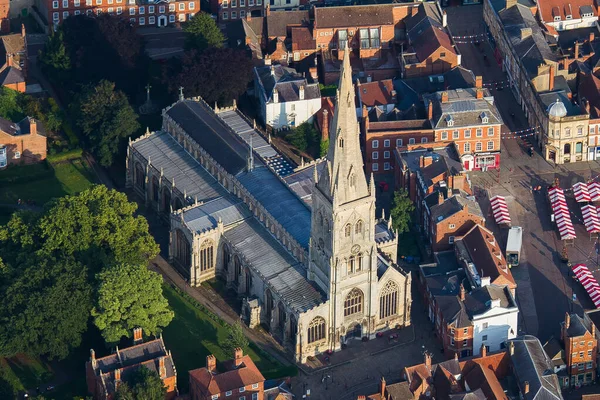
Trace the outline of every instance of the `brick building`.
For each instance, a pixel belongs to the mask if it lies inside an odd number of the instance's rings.
[[[366,107],[368,113],[375,109],[382,114],[389,113],[394,109],[397,101],[397,96],[391,79],[387,79],[388,80],[374,81],[361,83],[358,79],[356,82],[356,98],[357,116],[361,117],[363,113],[363,107]]]
[[[467,171],[478,170],[497,169],[500,165],[500,148],[502,119],[488,90],[482,88],[482,78],[478,75],[475,88],[450,90],[439,92],[425,97],[426,104],[428,111],[428,116],[435,133],[435,140],[443,142],[451,141],[455,143],[460,159]]]
[[[0,36],[1,41],[0,52],[0,58],[5,60],[4,64],[0,67],[0,85],[24,93],[26,90],[26,82],[28,66],[27,41],[25,26],[23,24],[21,28],[21,33]]]
[[[176,383],[177,374],[171,354],[165,347],[162,337],[147,342],[143,342],[142,330],[137,327],[134,331],[133,346],[122,349],[117,348],[115,353],[105,357],[96,358],[93,348],[91,352],[90,361],[86,362],[86,379],[88,390],[95,400],[112,400],[119,384],[128,381],[131,375],[140,368],[146,368],[158,374],[167,389],[165,399],[170,400],[175,398],[178,394]]]
[[[41,161],[46,158],[47,150],[47,139],[42,125],[32,118],[26,117],[21,122],[16,123],[0,118],[0,169],[12,164],[29,164]]]
[[[594,324],[574,313],[572,314],[566,313],[564,322],[561,323],[561,339],[564,345],[567,371],[570,376],[570,387],[577,387],[590,384],[595,381],[596,377],[597,355],[597,348],[598,344],[596,334],[596,328]]]
[[[106,13],[127,19],[133,24],[139,26],[152,26],[161,27],[190,20],[196,13],[200,12],[200,0],[176,0],[171,2],[147,0],[36,0],[36,5],[51,27],[55,28],[63,21],[70,16],[83,15],[98,15]]]
[[[225,361],[222,366],[221,371],[218,371],[215,357],[212,355],[207,356],[206,367],[189,371],[190,385],[190,396],[191,400],[213,400],[217,399],[246,400],[264,400],[264,378],[254,363],[248,355],[243,355],[243,350],[237,347],[233,359]]]
[[[210,0],[210,13],[217,16],[217,22],[222,23],[226,23],[230,21],[234,21],[240,19],[255,17],[262,17],[265,12],[265,5],[263,4],[263,0]]]

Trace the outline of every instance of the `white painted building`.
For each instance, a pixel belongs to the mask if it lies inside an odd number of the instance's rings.
[[[279,65],[267,65],[254,68],[254,89],[259,105],[260,117],[265,124],[276,130],[296,127],[307,121],[311,123],[313,116],[321,109],[321,93],[317,83],[310,83],[300,74],[293,69]]]
[[[571,0],[567,1],[545,0],[540,0],[537,2],[538,10],[538,17],[544,25],[552,28],[558,32],[582,28],[589,28],[595,26],[598,20],[598,14],[594,0]]]

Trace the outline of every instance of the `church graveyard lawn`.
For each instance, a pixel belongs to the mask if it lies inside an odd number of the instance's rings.
[[[168,327],[164,328],[163,337],[167,349],[171,350],[178,373],[178,388],[183,393],[187,393],[189,384],[188,371],[193,369],[205,367],[206,355],[213,354],[219,363],[232,358],[233,354],[227,354],[220,346],[226,339],[228,334],[226,324],[217,317],[211,314],[192,299],[183,295],[168,285],[163,285],[164,295],[168,299],[170,307],[175,313],[175,317]],[[247,352],[253,360],[266,379],[276,378],[294,375],[298,372],[295,366],[284,366],[259,349],[254,343],[251,343]]]

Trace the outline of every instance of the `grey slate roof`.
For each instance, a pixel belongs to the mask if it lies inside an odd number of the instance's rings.
[[[545,39],[544,35],[533,15],[530,9],[520,4],[518,4],[498,13],[506,35],[517,56],[521,62],[530,79],[532,79],[537,76],[538,66],[546,63],[546,60],[557,61],[557,56],[553,53]],[[521,36],[521,28],[531,28],[532,34],[524,39]]]
[[[513,308],[517,306],[507,286],[498,286],[492,284],[476,288],[465,296],[465,300],[464,302],[467,313],[471,316],[479,315],[484,313],[491,309],[491,300],[500,300],[500,307],[505,308]]]
[[[380,222],[375,224],[375,242],[377,243],[381,243],[389,241],[394,239],[395,235],[393,231],[394,230],[389,229],[387,223],[383,222]]]
[[[476,90],[472,88],[462,89],[448,90],[448,102],[442,103],[441,100],[442,91],[426,97],[433,102],[433,128],[447,128],[451,130],[457,127],[476,125],[482,125],[481,115],[484,111],[489,119],[488,125],[499,124],[503,123],[501,116],[496,107],[489,98],[489,91],[483,88],[484,98],[480,99],[476,99]],[[448,126],[447,121],[449,115],[454,121],[454,126]]]
[[[586,332],[591,332],[591,328],[590,324],[577,314],[573,312],[570,316],[570,321],[569,328],[567,328],[567,333],[569,337],[576,337],[585,335]],[[564,325],[563,321],[560,325]]]
[[[216,199],[187,210],[183,212],[184,223],[187,225],[191,232],[200,232],[215,228],[220,218],[225,227],[250,217],[253,215],[242,200],[232,195],[227,196]]]
[[[390,268],[394,268],[395,269],[402,274],[406,276],[407,272],[397,265],[392,263],[385,258],[382,254],[378,252],[377,257],[377,272],[378,278],[381,278],[386,271]]]
[[[558,100],[563,103],[567,111],[567,116],[583,115],[583,113],[579,107],[575,106],[569,98],[564,90],[560,90],[560,91],[540,93],[539,96],[540,99],[544,105],[545,110],[548,110],[549,107]]]
[[[22,71],[15,67],[9,66],[0,71],[0,84],[3,85],[15,84],[25,82],[25,79]]]
[[[557,376],[553,371],[553,364],[551,360],[545,352],[539,340],[533,336],[526,335],[511,340],[510,342],[514,344],[514,352],[510,356],[515,376],[521,389],[523,388],[525,382],[529,382],[529,392],[523,396],[527,400],[558,400],[563,399],[560,388]]]
[[[150,157],[150,163],[159,169],[162,167],[165,179],[169,181],[175,180],[175,185],[183,194],[184,190],[188,196],[188,204],[197,199],[200,201],[209,201],[224,196],[227,192],[223,187],[219,185],[213,177],[189,154],[182,147],[171,135],[165,132],[158,132],[146,138],[137,141],[133,143],[133,148],[141,154],[147,161]]]
[[[410,389],[408,382],[404,381],[402,382],[394,383],[390,384],[386,384],[386,391],[389,396],[390,400],[413,400],[414,396]]]
[[[255,75],[260,81],[261,85],[264,90],[263,95],[266,101],[271,102],[273,97],[274,90],[276,89],[279,97],[278,101],[282,103],[300,100],[299,95],[299,90],[300,86],[304,86],[304,99],[313,99],[321,97],[320,90],[318,84],[309,84],[302,74],[300,74],[294,69],[277,64],[269,66],[255,67]]]
[[[189,100],[185,100],[177,103],[169,109],[166,113],[178,123],[187,133],[193,139],[203,148],[230,174],[235,175],[246,167],[246,159],[249,153],[248,147],[240,140],[229,132],[226,126],[217,117],[212,110],[207,108],[204,104]]]
[[[301,263],[297,262],[277,240],[254,218],[250,218],[223,233],[223,235],[231,244],[259,274],[266,283],[294,309],[298,311],[307,310],[325,301],[325,296],[306,279],[306,273]]]
[[[286,183],[296,194],[299,197],[304,201],[310,208],[312,204],[312,192],[314,184],[314,169],[317,168],[317,173],[320,175],[327,164],[324,159],[317,163],[283,177],[283,179]]]
[[[276,37],[285,37],[287,34],[287,30],[288,26],[308,26],[310,22],[309,10],[300,10],[298,11],[273,11],[266,17],[267,25],[267,30],[269,38]]]

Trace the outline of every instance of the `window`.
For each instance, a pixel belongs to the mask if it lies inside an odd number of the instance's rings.
[[[378,140],[373,140],[372,143],[372,148],[378,148],[379,143]]]
[[[378,28],[373,28],[369,29],[360,29],[359,33],[360,37],[360,48],[376,48],[380,47],[380,37]]]
[[[253,384],[252,385],[252,389],[257,389],[259,388],[259,384],[257,383]]]
[[[244,18],[246,16],[246,12],[245,10],[241,10],[240,13],[240,18]],[[294,111],[295,107],[295,105],[292,105],[292,111]]]
[[[384,140],[384,147],[390,147],[390,141],[391,140],[388,139]]]
[[[344,317],[356,314],[362,312],[363,296],[362,292],[358,289],[354,288],[347,296],[344,303]]]
[[[326,324],[325,320],[321,317],[315,317],[310,323],[308,327],[308,342],[309,344],[326,338]],[[252,386],[253,390],[258,388],[258,384]]]
[[[398,286],[395,282],[390,280],[386,283],[381,292],[379,297],[380,301],[380,318],[383,319],[392,316],[396,315],[398,310],[398,305],[399,291]]]
[[[159,12],[160,14],[164,14],[165,12],[165,6],[159,6]]]
[[[455,345],[454,338],[451,338],[451,344],[450,342],[451,346],[454,346]]]
[[[262,0],[257,0],[256,4],[258,5],[256,6],[261,6],[262,4]]]
[[[173,3],[169,4],[169,12],[175,12],[175,5],[176,4]]]
[[[577,353],[572,353],[572,358],[576,358],[577,357]]]
[[[391,168],[390,163],[388,162],[384,162],[384,170],[390,170]]]
[[[175,21],[175,15],[169,15],[169,21],[170,23],[174,23]]]
[[[54,9],[57,9],[59,6],[59,2],[56,0],[52,2],[52,5]]]
[[[131,7],[130,9],[129,7],[129,15],[135,15],[135,8]]]
[[[346,224],[344,229],[345,237],[350,237],[351,233],[351,226],[350,224]]]
[[[117,7],[117,15],[123,14],[122,13],[122,7]]]
[[[390,151],[384,151],[384,159],[389,159],[390,157]]]
[[[485,322],[481,325],[483,325],[482,327],[483,329],[487,329],[489,325],[488,322]]]
[[[240,389],[239,387],[239,391],[240,393],[245,392],[246,388],[245,387],[241,387]]]
[[[60,19],[59,14],[58,12],[54,12],[53,15],[53,21],[58,21]]]
[[[593,342],[591,341],[589,342],[588,343],[588,347],[592,347],[593,346]]]
[[[232,391],[226,391],[225,395],[227,396],[231,396],[232,395]]]
[[[586,366],[586,369],[591,369],[593,368],[593,364],[592,362],[588,362]]]
[[[363,228],[363,222],[364,221],[360,220],[356,223],[355,228],[355,234],[362,234]]]
[[[109,7],[108,9],[108,13],[112,15],[114,13],[114,9],[113,7]]]
[[[86,0],[86,6],[91,6],[92,4],[92,0]]]
[[[571,129],[569,128],[565,128],[565,136],[570,137],[571,135]]]
[[[374,151],[373,153],[372,151],[372,159],[377,160],[378,158],[378,151]]]
[[[114,0],[107,0],[108,5],[109,4],[113,4]]]
[[[138,9],[139,14],[145,14],[145,8],[144,6],[140,6]]]
[[[222,8],[227,8],[229,4],[229,1],[227,0],[223,0],[222,6],[224,7]]]
[[[64,11],[63,14],[63,19],[65,19],[69,17],[69,13],[68,11]]]
[[[468,334],[468,328],[464,328],[463,330],[463,334],[466,335]]]
[[[195,3],[193,2],[189,2],[188,6],[189,10],[194,10],[195,8]]]
[[[492,141],[488,141],[487,146],[487,150],[489,151],[494,149],[494,142]]]
[[[584,363],[579,363],[577,364],[578,370],[583,371],[585,366]]]
[[[246,397],[244,396],[242,396],[237,399],[239,400],[246,400]]]
[[[450,236],[448,242],[449,244],[453,244],[455,240],[455,236]]]
[[[214,394],[216,395],[212,395],[211,400],[217,400],[219,398],[219,394]]]
[[[448,138],[448,133],[447,131],[443,131],[441,134],[441,140],[447,140]]]
[[[179,22],[185,22],[186,19],[185,14],[179,14],[178,17]]]
[[[231,7],[237,7],[237,0],[231,0]]]
[[[69,1],[67,0],[63,0],[62,3],[62,7],[64,8],[68,8],[69,6]]]
[[[258,400],[258,393],[253,393],[252,396],[252,400]],[[261,0],[259,0],[260,3]]]
[[[74,6],[76,7],[80,7],[80,0],[74,0]]]
[[[466,129],[464,132],[464,138],[471,138],[471,131],[470,129]]]
[[[139,25],[145,25],[145,17],[140,17],[139,20]]]
[[[409,138],[409,144],[415,144],[415,138]]]
[[[579,355],[580,358],[583,358],[584,356],[584,352],[580,352]]]
[[[96,5],[102,5],[102,0],[96,0]]]
[[[92,11],[91,9],[87,9],[86,11],[86,15],[88,15],[88,16],[92,15]]]
[[[240,7],[245,7],[245,0],[240,0]]]
[[[150,16],[149,18],[148,16],[148,24],[150,25],[154,25],[155,23],[155,18],[154,16]]]
[[[576,153],[582,153],[582,144],[583,146],[582,142],[577,142],[576,145]]]
[[[588,357],[591,357],[592,355],[592,350],[588,350]]]
[[[482,137],[482,130],[483,129],[480,128],[476,129],[476,137]]]
[[[465,339],[464,338],[462,347],[466,347],[468,343],[468,341],[469,340]]]
[[[475,151],[482,151],[482,144],[481,142],[477,142],[476,144],[476,148]]]
[[[396,145],[397,147],[401,147],[403,144],[403,140],[401,139],[396,139]]]
[[[467,153],[471,151],[470,147],[470,143],[464,143],[464,152]]]
[[[482,341],[487,341],[488,340],[488,336],[486,335],[482,335]]]
[[[494,136],[494,128],[490,127],[491,128],[487,128],[488,136]]]
[[[451,328],[450,332],[451,330],[451,335],[454,335],[455,334],[455,330],[456,329],[452,328]]]
[[[585,346],[585,342],[583,341],[581,341],[580,344],[581,346]]]
[[[460,135],[459,136],[459,132],[460,131],[457,130],[453,131],[453,139],[459,139]]]
[[[421,139],[421,143],[427,143],[428,141],[427,137],[422,137]]]
[[[178,7],[180,11],[185,11],[185,3],[182,2],[178,4]]]
[[[345,49],[346,47],[348,37],[348,33],[347,30],[338,30],[337,35],[338,33],[338,40],[337,44],[339,49]]]
[[[21,157],[21,153],[19,151],[15,151],[14,154],[14,159],[20,159]]]
[[[74,13],[74,15],[80,15],[81,11],[79,10],[75,10]]]
[[[449,229],[455,229],[456,228],[455,224],[449,224]]]
[[[247,4],[251,7],[255,5],[255,1],[253,0],[249,0],[249,4]]]
[[[374,171],[378,171],[379,168],[378,163],[373,163],[372,166],[372,170]]]
[[[151,5],[149,7],[148,5],[148,10],[149,14],[153,14],[155,11],[155,6]]]

